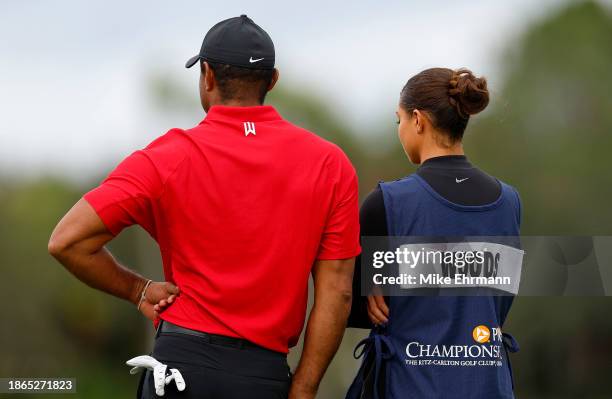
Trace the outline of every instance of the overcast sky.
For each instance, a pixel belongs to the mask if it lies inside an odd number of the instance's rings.
[[[0,5],[0,170],[4,173],[67,173],[80,177],[107,172],[100,171],[174,126],[191,127],[203,117],[203,111],[159,117],[159,110],[152,105],[146,79],[155,71],[169,71],[197,96],[198,69],[183,69],[185,60],[198,52],[203,36],[212,25],[222,19],[246,13],[268,32],[274,40],[282,79],[299,87],[309,87],[334,104],[334,110],[358,130],[387,114],[392,117],[399,90],[409,76],[429,66],[468,67],[488,77],[494,91],[502,79],[499,57],[527,25],[564,2],[523,0],[501,1],[333,1],[312,0],[305,2],[277,1],[114,1],[33,1],[3,0]]]

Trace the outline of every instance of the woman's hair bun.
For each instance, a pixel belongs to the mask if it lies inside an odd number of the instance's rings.
[[[470,70],[463,68],[453,72],[449,84],[449,100],[451,104],[462,118],[467,118],[471,115],[479,113],[486,108],[489,102],[489,93],[487,87],[487,80],[483,77],[476,77]]]

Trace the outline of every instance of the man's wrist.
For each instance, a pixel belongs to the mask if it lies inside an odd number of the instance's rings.
[[[146,283],[141,292],[140,298],[137,305],[137,308],[140,312],[142,304],[147,300],[146,295],[147,290],[150,285],[151,285],[152,281],[152,280],[148,279]]]
[[[316,391],[314,391],[306,390],[306,391],[292,385],[289,394],[288,398],[291,399],[312,399],[316,397]]]
[[[291,386],[291,392],[298,394],[303,394],[313,396],[315,396],[318,390],[318,384],[308,382],[304,380],[300,377],[299,373],[296,373],[293,378]]]
[[[132,286],[132,290],[130,296],[129,301],[135,305],[138,306],[141,300],[142,293],[149,280],[142,277],[138,276],[135,280]]]

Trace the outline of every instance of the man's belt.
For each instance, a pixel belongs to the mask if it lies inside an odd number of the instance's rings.
[[[182,327],[166,321],[162,320],[159,325],[157,334],[163,333],[172,334],[180,334],[194,336],[203,340],[204,342],[224,346],[239,348],[256,348],[265,349],[249,341],[243,339],[208,333],[190,329]]]

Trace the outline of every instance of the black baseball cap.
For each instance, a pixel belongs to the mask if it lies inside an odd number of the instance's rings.
[[[271,38],[264,30],[245,15],[227,19],[216,24],[209,30],[204,39],[199,54],[191,58],[186,62],[185,67],[190,68],[200,60],[231,65],[239,67],[257,69],[273,69],[275,64],[275,54],[274,45]]]

